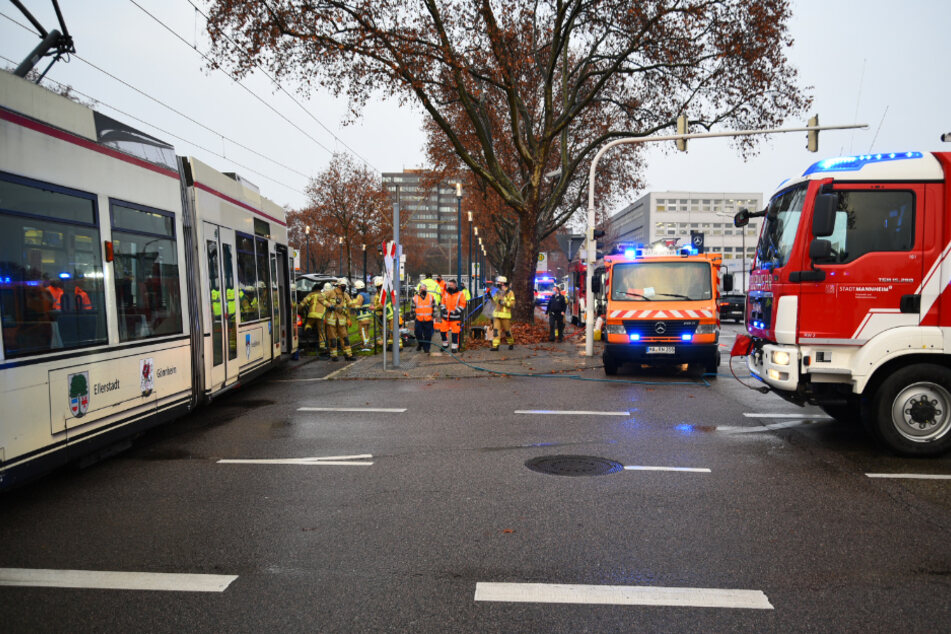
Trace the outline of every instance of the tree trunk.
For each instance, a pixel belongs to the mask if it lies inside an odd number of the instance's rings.
[[[520,243],[515,263],[514,272],[512,282],[516,300],[516,305],[513,314],[514,321],[525,323],[532,323],[534,319],[534,279],[538,254],[540,246],[536,230],[536,222],[523,218],[520,230]]]

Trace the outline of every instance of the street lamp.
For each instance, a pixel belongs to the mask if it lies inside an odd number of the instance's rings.
[[[461,280],[461,265],[462,261],[461,254],[461,209],[462,187],[461,183],[457,182],[456,185],[457,209],[457,266],[456,271],[457,279]]]
[[[342,277],[343,263],[343,238],[341,235],[338,239],[339,248],[338,267],[338,277]]]
[[[367,280],[367,261],[366,244],[362,243],[361,245],[363,253],[363,281],[366,282]]]
[[[472,290],[472,249],[473,227],[472,223],[473,217],[471,211],[467,212],[469,224],[468,260],[467,270],[469,291],[471,296]]]
[[[311,230],[310,226],[306,224],[305,228],[306,242],[306,256],[305,273],[310,273],[310,259],[309,238]]]
[[[474,234],[480,246],[481,246],[481,239],[478,234],[478,227],[473,225]],[[476,266],[481,274],[481,264],[478,253],[476,255]],[[475,283],[471,292],[471,293],[475,293],[478,291],[478,287]],[[470,242],[470,257],[472,248]],[[470,275],[473,273],[470,269]],[[478,282],[478,277],[475,281]]]

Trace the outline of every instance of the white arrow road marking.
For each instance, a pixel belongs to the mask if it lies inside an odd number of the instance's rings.
[[[556,410],[515,410],[515,414],[555,415],[590,415],[613,416],[629,416],[631,412],[625,411],[578,411]]]
[[[710,468],[696,468],[676,467],[654,466],[624,466],[624,470],[641,471],[658,471],[681,472],[707,473],[711,473]]]
[[[319,412],[360,412],[383,413],[402,413],[407,411],[406,408],[343,408],[321,407],[301,407],[296,411]]]
[[[866,473],[866,477],[873,478],[906,479],[919,479],[942,480],[951,480],[951,475],[935,474],[921,474],[899,473]]]
[[[269,464],[292,465],[331,466],[369,466],[374,463],[365,461],[373,457],[371,454],[362,454],[360,455],[317,457],[294,458],[276,459],[222,459],[217,461],[218,464]]]
[[[138,590],[197,592],[224,592],[232,582],[239,577],[232,575],[159,573],[103,571],[0,568],[0,586],[14,586]]]
[[[659,606],[758,609],[773,609],[766,595],[761,591],[708,588],[692,588],[637,586],[612,586],[568,584],[514,583],[481,583],[476,584],[475,601],[533,603],[555,603]]]

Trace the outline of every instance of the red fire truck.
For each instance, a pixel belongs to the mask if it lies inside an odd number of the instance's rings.
[[[752,216],[765,216],[750,277],[746,311],[748,335],[738,337],[732,356],[745,356],[751,374],[784,399],[800,405],[815,404],[838,420],[862,421],[879,441],[899,454],[918,456],[938,455],[951,449],[951,254],[951,153],[902,152],[833,158],[812,164],[799,178],[785,182],[762,212],[738,212],[734,225],[743,227]]]

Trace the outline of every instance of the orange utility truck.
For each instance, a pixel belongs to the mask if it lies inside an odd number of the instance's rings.
[[[605,302],[605,343],[603,355],[604,368],[607,375],[614,375],[624,362],[651,365],[695,364],[700,366],[708,373],[715,373],[720,363],[719,340],[720,323],[717,305],[719,274],[723,259],[720,254],[699,254],[691,247],[664,250],[622,246],[605,258],[605,282],[602,291]],[[732,291],[732,276],[726,273],[723,277],[724,292]]]

